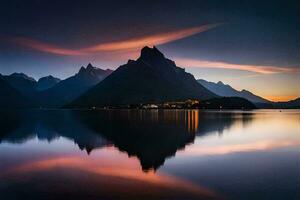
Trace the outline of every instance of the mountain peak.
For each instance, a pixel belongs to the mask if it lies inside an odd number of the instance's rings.
[[[151,48],[146,46],[141,51],[141,56],[135,61],[130,61],[126,64],[121,66],[109,76],[99,83],[86,93],[75,100],[69,105],[67,107],[112,106],[124,106],[141,104],[146,103],[158,103],[176,101],[184,101],[189,99],[198,100],[203,100],[217,97],[217,96],[199,84],[191,74],[187,73],[182,69],[176,66],[174,62],[168,59],[155,47]]]
[[[87,79],[94,80],[91,82],[98,82],[101,78],[101,80],[105,77],[109,75],[109,74],[113,72],[112,70],[108,69],[104,70],[100,68],[95,67],[90,63],[85,67],[82,66],[76,76],[79,77],[84,77],[82,78]]]
[[[128,65],[128,63],[132,63],[136,61],[135,60],[129,59],[127,63]]]
[[[250,93],[248,90],[242,89],[241,92]]]
[[[82,66],[79,71],[78,74],[83,74],[88,73],[90,74],[96,72],[94,71],[99,71],[101,70],[102,72],[102,69],[95,67],[90,63],[85,67]]]
[[[79,71],[78,74],[84,73],[86,70],[84,66],[82,66]]]
[[[161,53],[154,45],[153,48],[151,48],[147,46],[146,46],[142,48],[140,58],[143,59],[147,59],[145,60],[149,59],[158,58],[156,57],[161,58],[165,58],[163,54],[164,53]]]
[[[87,70],[91,70],[95,68],[91,63],[89,63],[86,68]]]
[[[200,80],[202,79],[198,80],[199,83],[211,91],[220,96],[227,97],[239,97],[244,98],[252,102],[253,103],[270,103],[269,101],[250,92],[244,89],[240,91],[237,90],[233,88],[230,85],[226,84],[222,83],[224,82],[218,81],[217,83],[211,82],[205,81],[207,80]]]
[[[52,87],[61,81],[59,78],[54,77],[51,75],[47,76],[46,76],[39,79],[37,83],[36,89],[40,91],[42,91],[48,89]]]
[[[60,81],[60,79],[55,77],[51,75],[47,75],[49,76],[42,77],[37,81],[39,82],[48,80],[47,81],[51,80],[50,81],[52,81],[52,80],[58,82]]]
[[[8,76],[13,77],[23,78],[27,80],[29,80],[33,82],[37,82],[36,81],[34,78],[30,77],[23,73],[14,73]]]

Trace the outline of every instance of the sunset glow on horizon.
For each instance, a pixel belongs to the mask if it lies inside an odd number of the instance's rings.
[[[280,95],[276,96],[265,96],[266,99],[276,102],[283,102],[297,99],[298,97],[299,99],[299,96],[293,95]]]
[[[5,0],[0,3],[0,191],[3,200],[31,199],[36,200],[223,200],[265,200],[300,199],[300,21],[300,1],[204,0],[161,0],[157,1],[117,0],[78,0],[74,1],[62,0]]]
[[[124,64],[130,59],[137,59],[143,46],[156,46],[166,57],[174,60],[179,67],[183,67],[197,79],[199,78],[215,82],[221,81],[239,90],[245,89],[265,98],[276,101],[292,100],[300,96],[300,88],[295,86],[300,84],[300,58],[299,37],[297,15],[289,10],[282,12],[275,19],[273,15],[282,6],[261,3],[265,11],[258,14],[255,6],[246,6],[242,3],[229,3],[227,7],[219,6],[215,3],[202,4],[201,1],[187,4],[175,1],[171,6],[167,3],[150,3],[142,2],[130,4],[124,2],[116,4],[95,2],[93,7],[81,3],[72,5],[64,3],[57,5],[53,2],[42,5],[37,3],[27,4],[20,2],[16,4],[8,5],[7,9],[3,6],[3,19],[0,23],[2,27],[0,45],[0,74],[7,75],[16,72],[24,73],[36,79],[46,76],[52,75],[61,79],[65,79],[77,73],[81,66],[91,63],[96,66],[105,69],[115,69]],[[35,11],[41,11],[37,21]],[[55,6],[62,8],[57,10]]]

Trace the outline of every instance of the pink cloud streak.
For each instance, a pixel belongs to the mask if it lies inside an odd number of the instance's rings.
[[[147,35],[143,37],[133,38],[125,40],[97,44],[95,45],[79,49],[71,49],[65,48],[55,45],[32,39],[21,37],[11,39],[16,44],[36,50],[53,54],[59,55],[76,56],[80,55],[93,54],[99,52],[109,52],[134,50],[138,50],[143,47],[148,45],[149,46],[158,45],[163,44],[181,39],[203,32],[221,25],[219,22],[215,24],[210,24],[189,28],[172,31],[160,33],[152,35]]]
[[[75,50],[63,48],[56,45],[46,43],[31,39],[22,37],[19,37],[12,39],[13,42],[19,45],[33,49],[44,52],[60,55],[75,56],[81,55],[85,55],[85,53],[79,50]]]
[[[127,40],[107,43],[100,44],[90,47],[81,50],[88,52],[107,51],[115,51],[124,50],[135,49],[139,49],[145,46],[150,46],[163,44],[181,39],[200,33],[216,27],[220,25],[221,24],[207,24],[209,25],[198,26],[196,27],[179,30],[151,35],[138,38],[135,38]]]
[[[255,65],[251,65],[235,64],[223,62],[218,62],[202,60],[185,58],[175,58],[176,63],[180,66],[190,67],[203,68],[209,68],[224,69],[239,70],[253,72],[261,74],[265,74],[286,73],[300,73],[300,69],[299,68],[285,67],[273,66]]]

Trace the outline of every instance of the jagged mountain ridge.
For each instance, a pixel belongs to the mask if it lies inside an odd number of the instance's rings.
[[[9,85],[17,90],[23,95],[28,97],[29,98],[34,98],[34,96],[36,92],[36,85],[37,83],[35,79],[30,77],[23,73],[12,73],[14,74],[2,76],[3,80],[7,82]]]
[[[60,107],[65,104],[73,100],[81,94],[102,80],[112,72],[110,69],[104,70],[97,68],[93,66],[89,63],[86,67],[81,67],[78,73],[64,80],[59,79],[50,75],[45,77],[41,78],[37,81],[34,79],[23,73],[15,73],[8,75],[2,76],[3,80],[7,83],[13,88],[19,92],[25,97],[38,106],[47,107]]]
[[[185,70],[176,66],[174,62],[168,59],[155,47],[151,48],[145,46],[141,51],[140,57],[136,60],[129,60],[127,64],[121,66],[109,76],[86,93],[74,101],[66,107],[79,107],[102,106],[110,105],[115,106],[144,103],[151,103],[171,101],[180,101],[190,99],[207,99],[217,97],[217,96],[199,84],[191,74],[185,72]]]
[[[54,77],[51,75],[48,76],[40,78],[37,82],[36,88],[39,92],[40,91],[46,90],[52,87],[61,81],[59,78]]]
[[[198,79],[200,80],[197,80],[201,85],[218,95],[224,97],[239,97],[244,98],[252,102],[253,103],[272,103],[272,102],[268,100],[254,94],[249,91],[245,90],[243,90],[239,91],[233,88],[229,85],[225,84],[224,83],[220,81],[216,83],[207,81],[202,79]]]
[[[285,102],[276,102],[272,104],[274,108],[293,108],[297,109],[295,108],[299,109],[300,107],[300,96],[299,98]]]
[[[66,79],[61,81],[52,87],[40,93],[40,98],[39,102],[40,102],[42,106],[49,107],[59,107],[71,102],[73,100],[78,97],[85,92],[108,76],[113,71],[109,69],[105,70],[99,68],[93,67],[90,63],[85,67],[81,67],[78,73]]]
[[[17,108],[30,107],[31,105],[28,99],[4,80],[2,75],[0,75],[0,108]]]

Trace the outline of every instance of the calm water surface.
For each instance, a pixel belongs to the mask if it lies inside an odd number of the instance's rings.
[[[281,110],[231,111],[211,111],[207,112],[195,110],[152,110],[148,111],[126,110],[102,111],[53,111],[1,111],[0,122],[0,199],[6,200],[23,199],[132,199],[205,199],[300,199],[300,110]]]

